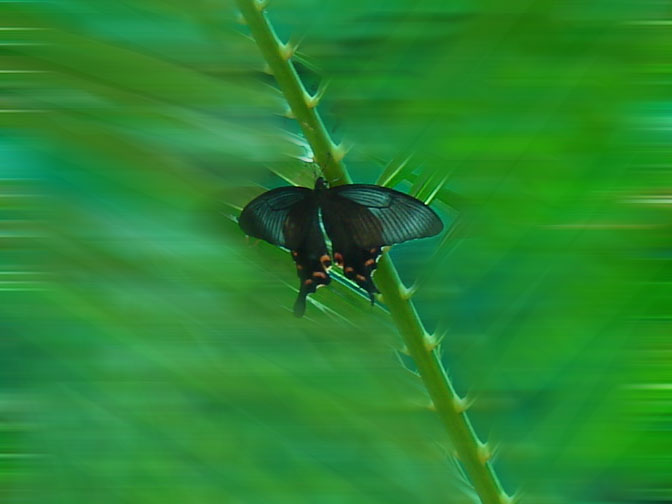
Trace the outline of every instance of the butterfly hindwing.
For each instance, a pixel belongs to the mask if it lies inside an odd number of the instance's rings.
[[[294,313],[301,317],[305,311],[306,296],[322,285],[327,285],[331,280],[327,271],[330,262],[324,237],[319,224],[318,208],[314,192],[305,187],[282,187],[264,193],[253,200],[244,208],[239,218],[239,225],[246,234],[289,249],[295,262],[300,281],[299,292],[294,308]]]
[[[328,269],[331,264],[322,230],[319,223],[318,208],[314,201],[310,198],[296,205],[289,213],[284,232],[297,268],[297,273],[300,280],[299,293],[294,306],[294,313],[298,318],[304,315],[307,295],[315,292],[318,287],[329,284],[331,280],[329,276]]]
[[[373,304],[374,294],[379,292],[372,280],[371,275],[377,265],[376,263],[382,247],[380,228],[376,223],[376,219],[369,212],[366,208],[351,201],[343,199],[341,200],[327,197],[322,203],[322,218],[326,232],[331,241],[334,261],[342,268],[345,276],[367,291]],[[356,221],[361,229],[369,233],[369,241],[379,244],[363,247],[354,236],[353,231]]]

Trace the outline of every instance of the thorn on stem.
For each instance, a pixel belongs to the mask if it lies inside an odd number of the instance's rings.
[[[423,338],[423,343],[425,348],[428,353],[431,352],[437,347],[438,343],[435,338],[434,335],[428,333],[424,333]]]
[[[293,53],[293,51],[290,45],[288,44],[281,44],[279,48],[280,55],[282,59],[286,60],[290,59]]]
[[[411,299],[415,294],[417,292],[418,286],[418,285],[414,283],[411,287],[405,288],[407,287],[400,286],[400,290],[399,292],[402,299],[407,300]]]
[[[305,99],[306,105],[310,108],[315,108],[319,103],[324,95],[329,84],[329,81],[325,81],[327,80],[321,82],[316,93],[312,96],[306,94]]]
[[[439,334],[437,336],[437,332],[434,333],[434,338],[436,339],[437,345],[437,346],[441,344],[446,336],[448,332],[446,329]]]
[[[456,397],[453,401],[454,410],[458,413],[462,413],[468,410],[472,406],[474,402],[474,398],[468,395],[462,398]]]
[[[306,93],[304,97],[304,100],[308,108],[314,108],[319,104],[321,97],[321,96],[316,93],[315,95],[311,96],[310,95]]]
[[[336,163],[340,162],[351,148],[348,144],[347,146],[343,143],[341,143],[337,145],[332,145],[331,156]]]
[[[496,443],[495,445],[491,447],[491,460],[494,461],[494,460],[498,455],[500,447],[501,446],[500,443]]]
[[[444,331],[438,335],[437,332],[430,334],[425,334],[424,341],[425,339],[425,346],[428,351],[432,351],[438,347],[439,347],[446,335],[448,331]]]
[[[485,465],[492,457],[493,453],[488,443],[483,443],[479,441],[478,443],[477,454],[480,462]]]
[[[311,96],[307,93],[304,93],[304,101],[307,107],[312,109],[313,108],[314,108],[319,104],[320,98],[317,94]]]
[[[285,60],[289,60],[293,57],[295,53],[298,48],[298,44],[291,41],[285,44],[281,44],[280,49],[280,53],[281,57]]]
[[[509,495],[504,492],[501,492],[500,496],[500,500],[501,504],[514,504],[518,503],[520,499],[520,495],[519,491],[516,491],[513,495]]]

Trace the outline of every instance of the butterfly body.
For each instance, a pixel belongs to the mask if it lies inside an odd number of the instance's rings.
[[[239,225],[246,234],[289,249],[294,259],[301,284],[293,312],[300,317],[305,311],[306,296],[321,286],[330,284],[329,270],[334,262],[342,267],[345,276],[367,291],[372,303],[378,291],[371,278],[383,246],[438,234],[444,226],[438,216],[422,202],[401,192],[375,185],[353,184],[329,188],[323,178],[318,178],[313,190],[303,187],[282,187],[265,192],[250,202],[243,210],[239,219]],[[333,254],[329,253],[322,228],[330,239]]]

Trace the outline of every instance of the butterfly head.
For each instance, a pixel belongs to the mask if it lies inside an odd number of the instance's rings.
[[[327,181],[322,177],[318,177],[315,183],[315,190],[324,190],[329,188]]]

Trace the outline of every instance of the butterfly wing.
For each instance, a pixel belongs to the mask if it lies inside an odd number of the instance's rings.
[[[331,265],[322,231],[319,224],[318,207],[312,190],[301,187],[284,187],[269,191],[252,200],[243,210],[239,219],[239,225],[246,234],[290,249],[295,262],[300,282],[299,292],[294,308],[295,315],[299,317],[304,314],[307,295],[316,291],[318,287],[330,283],[330,278],[326,269]]]
[[[343,267],[344,274],[368,292],[372,304],[377,290],[371,278],[371,274],[376,267],[382,246],[435,235],[443,230],[443,224],[434,211],[419,200],[398,191],[374,185],[352,184],[332,188],[327,191],[321,201],[324,227],[332,242],[334,260]]]
[[[292,255],[295,261],[298,275],[300,279],[299,293],[294,306],[294,313],[298,318],[304,315],[307,295],[316,291],[319,287],[330,284],[331,279],[328,273],[328,269],[331,263],[324,237],[319,221],[317,204],[312,198],[297,205],[290,211],[285,228],[285,233],[292,245]]]
[[[356,218],[351,218],[349,223],[351,227],[354,241],[363,247],[369,247],[395,244],[414,239],[433,236],[441,232],[443,228],[443,223],[435,212],[421,201],[404,193],[391,189],[374,185],[356,184],[335,187],[329,190],[329,195],[336,199],[346,200],[357,204],[362,209]]]
[[[239,218],[239,226],[247,235],[264,240],[272,244],[289,248],[294,248],[295,242],[300,241],[300,233],[295,232],[286,236],[286,227],[290,230],[296,229],[289,220],[291,211],[299,206],[311,197],[312,192],[309,188],[292,186],[273,189],[260,195],[245,206]],[[296,220],[297,214],[292,219]]]

